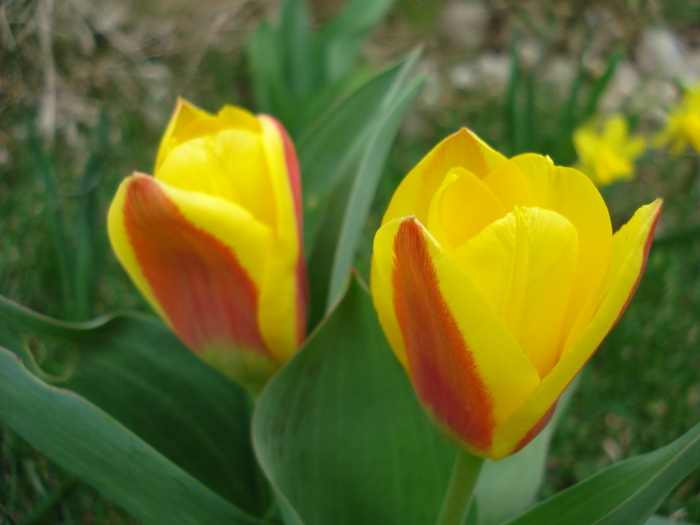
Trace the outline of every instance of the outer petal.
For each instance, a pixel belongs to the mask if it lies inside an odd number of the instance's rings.
[[[300,179],[298,163],[292,143],[281,124],[271,117],[262,114],[258,119],[262,128],[262,137],[272,189],[272,201],[276,211],[277,220],[274,226],[275,251],[270,257],[266,278],[261,291],[259,321],[264,337],[279,359],[284,362],[294,354],[303,340],[305,332],[305,313],[308,293],[302,243],[303,234]]]
[[[109,233],[115,252],[137,286],[152,305],[190,348],[239,381],[249,384],[267,376],[278,366],[260,332],[257,320],[260,286],[265,274],[264,262],[271,245],[272,235],[268,228],[238,206],[219,198],[180,190],[143,174],[135,174],[123,182],[110,208],[108,220]]]
[[[615,234],[613,256],[605,286],[602,302],[587,327],[548,375],[541,382],[523,404],[495,433],[493,444],[493,458],[499,459],[508,455],[522,447],[535,435],[531,430],[546,416],[561,394],[588,360],[617,321],[629,302],[642,274],[661,207],[661,199],[639,209],[628,223]]]
[[[442,183],[443,179],[453,167],[461,167],[471,172],[479,178],[483,178],[492,170],[507,159],[492,149],[465,127],[448,137],[436,146],[404,179],[396,191],[383,218],[382,225],[394,218],[415,215],[422,224],[427,224],[430,201]]]
[[[533,390],[539,381],[537,371],[522,353],[510,332],[456,261],[444,251],[414,217],[393,220],[379,230],[375,239],[372,275],[372,293],[380,321],[399,360],[406,366],[420,400],[439,428],[473,452],[485,457],[489,456],[494,429],[517,408],[519,402]]]

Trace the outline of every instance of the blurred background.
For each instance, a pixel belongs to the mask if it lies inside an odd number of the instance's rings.
[[[382,180],[357,258],[359,273],[367,275],[373,233],[397,182],[441,139],[465,125],[508,156],[527,151],[550,155],[557,165],[586,165],[572,138],[576,129],[620,112],[632,133],[645,137],[646,150],[636,155],[631,175],[602,187],[616,229],[641,205],[662,196],[666,203],[642,283],[624,317],[583,372],[583,380],[555,435],[543,496],[548,496],[617,461],[666,445],[700,420],[700,157],[691,146],[672,153],[657,138],[685,94],[700,81],[700,1],[669,0],[565,1],[548,0],[395,0],[361,46],[361,61],[351,64],[335,99],[423,43],[422,70],[427,76],[425,87],[403,124]],[[179,95],[213,113],[226,103],[257,110],[271,111],[255,78],[255,60],[246,44],[264,19],[275,26],[281,2],[270,0],[100,0],[3,0],[0,9],[0,293],[40,312],[66,320],[84,320],[121,308],[148,309],[110,252],[105,226],[106,210],[120,180],[135,170],[151,174],[159,140]],[[120,509],[57,467],[0,423],[0,524],[61,523],[137,523]],[[687,478],[666,500],[659,512],[684,520],[700,522],[700,471]],[[309,15],[313,28],[326,27],[346,4],[338,0],[310,0]],[[32,350],[50,366],[60,349],[38,347]],[[296,139],[304,134],[303,124],[279,114]]]

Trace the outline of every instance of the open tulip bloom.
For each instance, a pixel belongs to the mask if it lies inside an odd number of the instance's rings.
[[[255,116],[240,108],[226,106],[216,116],[207,113],[181,99],[162,140],[153,177],[137,173],[123,181],[110,208],[108,222],[110,239],[118,258],[145,298],[191,350],[238,382],[256,389],[297,351],[305,332],[306,278],[302,246],[302,226],[299,169],[294,147],[281,124],[267,115]]]
[[[407,175],[392,198],[374,242],[371,281],[373,300],[382,326],[396,356],[407,371],[420,402],[440,432],[474,455],[498,460],[516,452],[534,438],[550,418],[561,394],[589,359],[624,311],[641,276],[661,206],[660,199],[639,209],[628,223],[613,235],[608,210],[598,190],[584,174],[572,168],[554,166],[550,158],[528,153],[508,160],[464,128],[439,144]]]

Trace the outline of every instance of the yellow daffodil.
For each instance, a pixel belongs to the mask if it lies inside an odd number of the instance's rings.
[[[410,376],[418,398],[438,429],[471,453],[497,460],[521,449],[542,429],[552,414],[558,398],[588,360],[624,311],[640,278],[661,207],[660,199],[639,209],[627,224],[613,235],[607,207],[591,180],[575,169],[554,166],[550,158],[528,153],[508,160],[465,128],[438,144],[405,178],[393,196],[374,241],[371,280],[372,297],[382,326],[393,351]]]
[[[305,336],[306,279],[302,245],[302,225],[299,169],[294,146],[280,123],[267,115],[256,116],[240,108],[227,106],[214,116],[180,99],[158,151],[154,177],[136,173],[123,181],[110,207],[108,221],[109,236],[117,257],[145,298],[190,349],[214,366],[246,386],[259,387],[269,375],[294,354]]]
[[[646,149],[645,139],[639,135],[630,137],[627,122],[624,116],[620,114],[614,114],[602,123],[602,127],[592,122],[584,125],[576,129],[573,135],[573,141],[580,163],[579,168],[594,181],[596,185],[603,186],[621,179],[631,179],[634,175],[634,162]]]
[[[700,85],[689,91],[686,92],[678,106],[671,111],[668,117],[665,127],[657,137],[657,144],[662,145],[671,144],[671,150],[672,154],[677,155],[681,154],[690,142],[696,152],[700,153]]]

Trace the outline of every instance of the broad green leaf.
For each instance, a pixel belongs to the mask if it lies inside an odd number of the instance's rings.
[[[103,410],[173,462],[226,499],[252,514],[261,515],[269,505],[269,494],[255,461],[249,437],[250,419],[250,402],[243,390],[206,365],[188,351],[162,323],[143,315],[124,315],[102,318],[92,322],[76,324],[59,322],[27,310],[4,298],[0,298],[0,344],[19,355],[37,376],[53,385],[72,390]],[[38,352],[54,348],[64,357],[62,366],[51,370],[38,368],[27,346]],[[44,424],[38,420],[23,421],[28,433],[33,423]]]
[[[0,418],[29,442],[74,474],[92,485],[146,524],[202,524],[264,525],[263,521],[248,515],[205,486],[166,458],[104,412],[71,391],[49,386],[27,370],[18,357],[4,348],[0,348]],[[170,428],[169,432],[176,433],[177,428]]]
[[[348,197],[339,237],[336,246],[330,277],[330,283],[326,307],[327,311],[339,299],[354,261],[358,242],[376,192],[377,185],[392,144],[407,111],[423,87],[425,77],[418,77],[392,99],[393,104],[377,124],[371,135]]]
[[[688,522],[656,515],[649,518],[644,525],[693,525]]]
[[[524,514],[508,522],[509,525],[532,525],[546,523],[550,525],[568,525],[574,523],[581,525],[595,524],[616,525],[632,525],[645,523],[661,503],[667,494],[687,475],[700,464],[700,423],[672,443],[653,452],[625,460],[608,468],[564,491],[546,500]]]
[[[353,279],[345,298],[290,363],[273,378],[261,395],[254,416],[253,429],[255,450],[262,466],[271,481],[293,507],[306,525],[423,525],[435,522],[455,457],[455,449],[439,436],[419,405],[405,373],[389,348],[379,325],[368,293]]]

